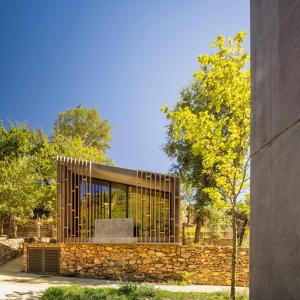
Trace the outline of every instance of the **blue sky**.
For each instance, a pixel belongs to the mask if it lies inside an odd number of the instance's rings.
[[[90,108],[98,108],[102,118],[108,119],[112,126],[112,140],[109,154],[118,166],[165,172],[170,168],[171,163],[161,149],[166,133],[166,119],[159,109],[163,104],[174,105],[178,99],[180,89],[191,81],[192,76],[197,67],[197,56],[210,51],[210,41],[220,34],[231,36],[241,29],[249,32],[249,0],[194,0],[180,1],[172,0],[148,1],[144,0],[78,1],[74,0],[46,1],[29,1],[1,0],[0,8],[0,120],[26,121],[32,127],[37,128],[42,127],[49,135],[58,112],[64,111],[81,103]],[[249,49],[249,36],[245,44]]]

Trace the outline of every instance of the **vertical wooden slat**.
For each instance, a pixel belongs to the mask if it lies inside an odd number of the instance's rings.
[[[162,194],[161,189],[162,182],[161,181],[161,174],[159,174],[160,181],[159,188],[159,207],[158,205],[159,210],[158,208],[159,214],[159,242],[161,242],[161,198]]]
[[[135,220],[134,220],[136,235],[136,242],[138,242],[138,220],[137,216],[138,202],[137,204],[138,200],[138,195],[137,197],[138,191],[138,184],[139,172],[137,169],[136,173],[137,171],[136,178],[136,182],[134,198],[135,199],[134,203],[135,207],[134,216]]]
[[[130,186],[126,185],[126,218],[130,217],[129,216],[129,187]]]
[[[168,197],[169,213],[169,218],[168,216],[169,220],[168,219],[169,227],[169,231],[168,233],[169,237],[169,244],[171,241],[171,185],[170,187],[171,183],[171,176],[168,176]]]
[[[112,184],[113,183],[109,182],[109,200],[108,198],[109,202],[109,219],[111,219],[111,214],[112,216],[111,212],[111,208],[112,196]]]
[[[90,225],[89,220],[90,222],[89,215],[89,210],[90,206],[89,199],[88,179],[88,161],[85,161],[85,166],[84,170],[85,176],[85,201],[86,205],[85,214],[85,230],[86,234],[85,241],[88,242],[89,240],[89,234]]]
[[[68,166],[69,158],[66,158],[65,171],[65,189],[66,197],[65,210],[66,222],[65,226],[66,232],[66,242],[70,241],[69,240],[69,208],[70,210],[69,201],[69,170]]]
[[[92,235],[92,203],[92,199],[91,182],[91,171],[92,165],[91,161],[89,161],[88,168],[88,180],[89,198],[89,230],[89,242],[91,241]]]
[[[86,242],[88,223],[87,215],[88,205],[87,198],[86,179],[86,161],[82,161],[82,175],[83,177],[82,182],[83,180],[82,187],[82,207],[83,217],[82,221],[83,233],[83,242]]]
[[[176,188],[176,177],[174,174],[173,181],[173,195],[172,199],[173,203],[173,227],[174,225],[173,230],[173,238],[175,243],[176,239],[176,209],[175,204]]]
[[[166,217],[166,204],[165,206],[166,198],[166,175],[164,175],[164,186],[163,203],[163,225],[164,231],[163,229],[164,238],[164,242],[166,242],[166,219],[165,221]]]
[[[179,180],[177,177],[175,181],[176,183],[175,188],[176,188],[175,205],[175,242],[179,242],[179,219],[180,205],[180,201],[179,184]]]
[[[149,217],[150,221],[149,219],[150,233],[150,242],[152,242],[152,198],[151,200],[152,196],[152,174],[150,173],[149,172],[150,180],[149,197],[149,207],[150,215]]]
[[[80,162],[81,161],[77,160],[77,187],[76,185],[77,191],[77,241],[80,242],[81,235],[80,228],[80,186]]]
[[[73,223],[74,219],[73,214],[74,210],[73,212],[73,160],[71,157],[70,162],[70,235],[71,233],[70,241],[73,242]]]
[[[156,188],[156,173],[154,173],[154,241],[157,242],[156,235],[157,237],[157,222],[156,218],[157,212],[157,202],[156,195],[157,197]]]
[[[140,183],[141,189],[141,193],[140,202],[141,208],[140,206],[141,212],[140,210],[141,224],[141,243],[143,243],[143,237],[144,239],[143,232],[143,218],[144,220],[143,215],[143,171],[139,171],[141,172],[141,185]]]
[[[103,219],[103,200],[102,189],[98,184],[97,187],[99,195],[99,200],[100,206],[99,204],[100,214],[100,218]]]
[[[64,229],[65,225],[65,184],[64,180],[65,176],[65,158],[63,158],[62,169],[62,178],[61,182],[62,186],[62,194],[61,211],[61,221],[62,219],[61,225],[62,243],[64,243],[65,239]]]
[[[57,196],[56,203],[56,239],[59,243],[60,241],[60,226],[59,228],[60,222],[60,212],[61,214],[60,207],[60,186],[60,159],[57,155],[56,168],[56,185],[57,183],[56,198]]]

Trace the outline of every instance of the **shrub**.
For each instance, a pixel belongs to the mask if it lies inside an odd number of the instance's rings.
[[[139,285],[138,284],[125,282],[121,284],[121,286],[118,291],[120,295],[124,295],[128,296],[128,299],[133,300],[158,300],[162,298],[158,295],[158,290],[157,290],[151,286],[145,284]]]

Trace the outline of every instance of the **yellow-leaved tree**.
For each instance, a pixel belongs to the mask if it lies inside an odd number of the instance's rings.
[[[200,69],[194,74],[194,85],[197,89],[197,99],[200,109],[196,112],[186,106],[169,111],[167,107],[163,107],[162,111],[167,113],[167,117],[172,124],[174,141],[184,139],[191,145],[193,154],[202,157],[202,172],[214,181],[214,186],[202,189],[212,201],[214,206],[227,209],[232,219],[233,240],[232,251],[231,299],[235,299],[236,272],[237,258],[237,215],[239,207],[243,207],[248,198],[248,185],[250,114],[250,72],[248,67],[249,55],[244,51],[242,44],[246,36],[246,32],[239,32],[232,38],[226,40],[224,36],[220,36],[212,43],[212,47],[217,50],[212,54],[206,54],[199,56]]]

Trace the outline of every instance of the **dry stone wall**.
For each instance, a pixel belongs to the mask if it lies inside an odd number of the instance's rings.
[[[16,232],[17,237],[37,237],[38,235],[38,230],[37,221],[28,221],[24,224],[18,224],[17,230],[17,234]],[[41,237],[51,237],[55,234],[53,234],[53,230],[55,227],[53,222],[48,222],[43,220],[39,222],[41,223],[39,231],[39,233]],[[4,226],[3,230],[5,235],[9,235],[10,231],[10,223],[5,223]]]
[[[1,239],[0,242],[0,265],[2,265],[6,263],[12,259],[21,255],[23,251],[23,249],[24,239],[18,238],[16,239]]]
[[[72,276],[122,280],[145,281],[161,282],[166,281],[186,281],[196,284],[230,285],[231,259],[231,247],[209,246],[194,246],[141,244],[122,245],[118,244],[103,245],[99,244],[61,244],[61,273],[65,275]],[[248,286],[248,275],[249,257],[248,248],[239,250],[238,266],[237,271],[237,285],[242,286]]]

